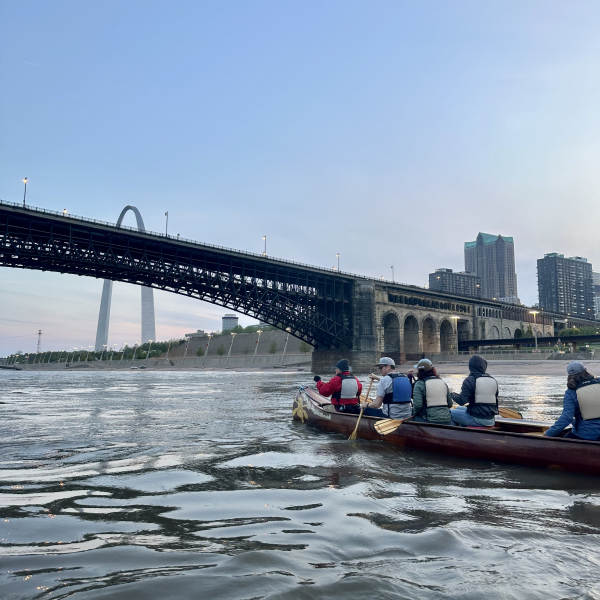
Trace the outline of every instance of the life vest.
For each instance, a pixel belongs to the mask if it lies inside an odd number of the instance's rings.
[[[498,414],[497,403],[497,399],[498,385],[496,380],[488,374],[483,374],[475,379],[475,394],[470,400],[467,412],[472,416],[484,419],[492,418]]]
[[[447,398],[448,388],[446,383],[438,377],[432,376],[424,379],[426,391],[424,401],[425,399],[425,407],[428,408],[443,406],[447,407]]]
[[[600,386],[595,384],[600,384],[600,382],[597,378],[592,380],[584,381],[577,386],[576,391],[577,399],[582,419],[587,420],[600,419]]]
[[[341,390],[332,394],[332,404],[336,405],[347,404],[358,404],[358,382],[356,378],[349,374],[341,374],[337,376],[342,379]]]
[[[392,372],[387,375],[393,380],[391,391],[384,396],[383,404],[402,403],[407,403],[411,401],[412,393],[412,385],[406,375]]]
[[[491,376],[484,375],[476,379],[475,386],[474,404],[487,404],[496,405],[497,401],[496,396],[498,389],[497,381]]]

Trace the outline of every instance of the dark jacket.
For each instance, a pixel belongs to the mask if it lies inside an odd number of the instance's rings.
[[[487,361],[478,355],[473,355],[469,362],[469,368],[470,374],[463,382],[460,394],[454,398],[457,403],[461,405],[467,405],[467,412],[473,417],[477,419],[493,419],[498,413],[498,390],[494,396],[496,400],[495,404],[475,404],[475,398],[476,382],[479,377],[492,377],[486,373],[487,367]]]

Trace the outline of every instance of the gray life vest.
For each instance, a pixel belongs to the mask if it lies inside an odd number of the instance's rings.
[[[496,397],[498,389],[497,381],[492,376],[483,376],[476,379],[474,404],[490,404],[495,406],[497,402]]]
[[[576,389],[577,400],[582,417],[583,420],[591,420],[600,418],[600,386],[598,380],[591,380],[580,386]]]
[[[426,407],[429,408],[440,406],[447,406],[447,396],[448,388],[445,382],[440,379],[435,377],[425,378],[425,386],[426,390],[425,401]]]
[[[340,391],[332,394],[332,404],[358,404],[358,380],[352,375],[343,373],[337,376],[341,377],[342,383]]]

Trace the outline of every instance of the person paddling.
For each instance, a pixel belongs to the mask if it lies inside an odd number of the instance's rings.
[[[555,437],[559,436],[568,425],[572,424],[574,428],[563,437],[587,440],[600,440],[600,384],[600,380],[589,373],[583,363],[579,361],[571,361],[567,367],[568,378],[566,390],[563,401],[563,412],[552,427],[545,432],[544,436]]]
[[[360,411],[359,404],[359,400],[362,389],[362,385],[359,380],[350,373],[350,365],[348,359],[342,359],[335,365],[335,375],[328,383],[324,383],[317,374],[314,378],[319,394],[325,397],[331,396],[332,404],[336,411],[351,414],[358,414]]]
[[[376,397],[374,401],[370,403],[361,403],[361,407],[365,409],[365,415],[382,416],[394,419],[402,419],[410,417],[412,413],[411,403],[412,391],[412,387],[410,381],[405,374],[395,373],[395,363],[393,359],[388,357],[382,357],[376,366],[379,370],[382,376],[377,387]],[[381,407],[381,413],[373,412]]]
[[[430,359],[424,358],[414,367],[417,372],[417,380],[413,389],[413,421],[428,422],[447,425],[451,425],[450,407],[452,406],[453,402],[448,386],[438,375]]]
[[[453,393],[452,398],[461,406],[450,411],[453,425],[457,425],[465,427],[489,427],[495,425],[495,417],[498,413],[498,385],[496,380],[487,373],[487,361],[478,355],[473,355],[469,361],[469,375],[463,382],[460,394]]]

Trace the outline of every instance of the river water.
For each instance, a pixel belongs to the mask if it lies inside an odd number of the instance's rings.
[[[600,478],[454,458],[400,449],[378,442],[353,441],[291,421],[291,404],[297,387],[310,381],[307,373],[153,372],[64,373],[0,371],[0,528],[0,598],[154,599],[363,598],[484,598],[521,599],[600,598]],[[565,377],[499,376],[503,405],[520,409],[526,417],[549,420],[559,415]],[[447,376],[450,388],[458,391],[462,377]]]

